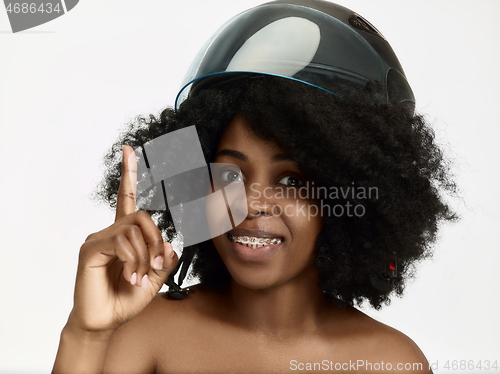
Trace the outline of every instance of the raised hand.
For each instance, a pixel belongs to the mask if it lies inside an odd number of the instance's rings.
[[[160,231],[146,211],[136,211],[135,197],[136,193],[137,165],[133,148],[123,145],[123,165],[120,185],[117,200],[116,217],[113,225],[88,237],[81,248],[75,289],[74,306],[68,322],[77,328],[87,331],[97,331],[114,330],[144,309],[160,289],[171,270],[176,266],[178,260],[170,243],[163,241]]]

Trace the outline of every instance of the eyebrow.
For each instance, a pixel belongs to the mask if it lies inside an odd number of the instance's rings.
[[[219,156],[227,156],[235,158],[245,162],[248,161],[248,157],[244,154],[238,151],[230,149],[222,149],[222,150],[216,153],[215,158]],[[286,161],[290,161],[295,162],[292,157],[288,154],[281,153],[274,155],[271,159],[271,163],[281,162]]]

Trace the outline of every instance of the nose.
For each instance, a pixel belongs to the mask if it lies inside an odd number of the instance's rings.
[[[264,186],[259,183],[252,183],[246,188],[248,212],[247,218],[255,218],[261,216],[273,216],[273,208],[275,205],[273,197],[271,192],[268,187]]]

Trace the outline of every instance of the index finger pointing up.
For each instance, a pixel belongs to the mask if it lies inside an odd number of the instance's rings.
[[[129,146],[122,145],[123,152],[122,165],[122,171],[117,198],[116,212],[115,221],[124,216],[135,212],[136,208],[137,173],[137,163],[134,150]]]

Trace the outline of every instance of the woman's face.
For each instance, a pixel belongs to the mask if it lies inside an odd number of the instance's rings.
[[[241,171],[222,173],[221,178],[226,178],[228,183],[234,181],[244,183],[246,194],[248,213],[242,223],[228,233],[215,237],[213,241],[227,268],[236,282],[243,286],[254,289],[267,288],[316,274],[312,264],[316,238],[321,230],[323,221],[313,201],[308,199],[305,182],[295,162],[272,142],[266,142],[258,138],[252,131],[243,117],[236,116],[225,131],[219,143],[215,159],[215,163],[228,163],[236,165]],[[302,185],[302,189],[299,197],[299,190]]]

